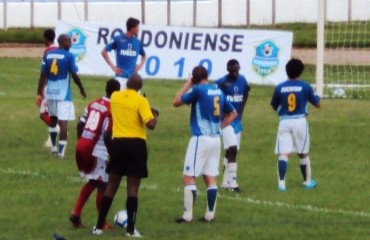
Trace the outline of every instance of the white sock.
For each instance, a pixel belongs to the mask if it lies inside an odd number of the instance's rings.
[[[193,207],[196,197],[197,190],[196,185],[186,185],[184,188],[184,210],[183,219],[187,220],[185,221],[192,221]]]
[[[233,163],[228,163],[227,167],[228,173],[228,180],[227,180],[231,188],[232,187],[238,187],[236,180],[237,180],[237,163],[235,162],[231,162]]]
[[[67,146],[67,141],[65,140],[60,140],[59,142],[58,157],[60,157],[64,158],[65,154],[66,144]]]

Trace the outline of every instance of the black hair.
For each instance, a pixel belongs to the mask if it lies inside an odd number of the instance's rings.
[[[118,80],[112,78],[107,81],[105,90],[107,97],[109,97],[110,99],[110,97],[114,91],[116,91],[120,90],[120,85],[119,81],[116,81]]]
[[[295,79],[299,77],[302,73],[304,70],[304,65],[302,61],[298,59],[294,58],[290,59],[286,65],[286,72],[290,80],[291,79]]]
[[[52,29],[46,29],[44,32],[44,39],[48,40],[50,42],[54,42],[56,35],[54,30]]]
[[[139,24],[140,24],[140,21],[138,19],[130,17],[130,18],[127,19],[126,23],[126,27],[127,31],[129,31],[134,28]]]
[[[236,65],[240,65],[238,61],[239,60],[233,59],[232,59],[228,61],[227,64],[227,70],[228,70],[232,67]]]
[[[193,68],[192,73],[192,83],[194,84],[198,84],[202,81],[200,80],[206,79],[207,81],[208,77],[208,73],[205,67],[201,66],[197,66]]]
[[[135,73],[131,75],[128,80],[126,84],[128,90],[129,89],[133,89],[137,91],[141,89],[143,85],[142,79],[140,75],[137,73]]]

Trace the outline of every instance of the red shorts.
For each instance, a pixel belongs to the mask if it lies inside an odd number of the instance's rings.
[[[76,163],[79,171],[84,173],[87,174],[91,173],[96,167],[97,163],[97,158],[94,156],[92,154],[94,148],[94,144],[89,140],[84,138],[80,138],[77,143],[76,146],[75,156],[76,158]]]

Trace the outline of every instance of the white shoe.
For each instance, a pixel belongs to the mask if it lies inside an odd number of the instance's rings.
[[[51,139],[49,134],[48,137],[44,144],[45,147],[47,148],[51,148],[52,146],[52,144]]]
[[[93,229],[93,235],[102,235],[103,233],[104,232],[100,229],[96,228],[96,226],[94,226]]]
[[[133,233],[131,233],[127,232],[126,235],[128,237],[140,238],[143,236],[135,229]]]

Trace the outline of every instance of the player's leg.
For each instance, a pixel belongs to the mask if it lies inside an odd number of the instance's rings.
[[[197,189],[195,181],[195,177],[200,175],[199,166],[202,160],[199,155],[201,149],[200,137],[195,137],[195,136],[190,139],[185,157],[184,164],[183,174],[182,178],[184,186],[184,211],[182,217],[176,220],[179,223],[188,222],[192,221],[193,215],[193,207],[196,199],[197,193]]]
[[[208,147],[208,154],[204,156],[205,160],[204,165],[202,169],[203,177],[205,183],[207,187],[207,208],[203,219],[208,222],[213,221],[215,216],[217,196],[218,194],[218,190],[217,186],[216,177],[219,173],[218,171],[221,148],[221,145],[219,137],[207,137],[208,142],[206,144]]]
[[[304,180],[303,185],[305,189],[311,189],[315,187],[316,186],[316,182],[312,178],[311,164],[309,156],[309,152],[310,142],[309,132],[307,120],[304,118],[296,121],[296,122],[293,133],[295,146],[296,146],[296,151],[298,152],[298,156],[300,159],[300,169]]]
[[[81,221],[81,216],[82,210],[86,202],[94,190],[95,189],[95,185],[91,180],[84,184],[80,191],[79,195],[75,204],[74,210],[69,219],[76,228],[84,227]]]
[[[275,152],[278,156],[277,171],[278,169],[278,190],[281,191],[286,191],[286,183],[285,181],[287,169],[288,165],[289,153],[292,152],[293,146],[293,138],[291,133],[291,129],[290,120],[282,120],[284,121],[280,121],[278,131],[276,143]]]
[[[223,188],[227,188],[231,190],[236,189],[238,189],[238,185],[236,180],[237,174],[237,165],[236,161],[237,149],[237,140],[236,135],[232,126],[226,126],[222,131],[223,140],[225,152],[224,165],[224,171],[223,178],[221,186]]]
[[[118,175],[109,174],[109,178],[108,183],[101,202],[99,214],[97,222],[92,232],[96,235],[101,235],[105,220],[112,203],[115,195],[120,184],[122,176]]]
[[[65,152],[67,144],[67,131],[68,121],[74,120],[75,119],[74,106],[72,102],[70,101],[58,101],[57,107],[58,109],[58,122],[60,129],[59,137],[58,154],[58,158],[63,159],[65,155]]]
[[[135,233],[135,225],[138,207],[138,195],[139,189],[141,182],[141,178],[137,177],[127,177],[127,197],[126,201],[127,217],[127,233],[131,235],[135,235],[137,231]]]
[[[52,146],[50,152],[52,155],[56,155],[57,153],[57,145],[56,147],[57,142],[58,128],[57,130],[58,116],[57,101],[53,100],[48,100],[47,103],[48,108],[50,116],[49,132],[51,140]]]

